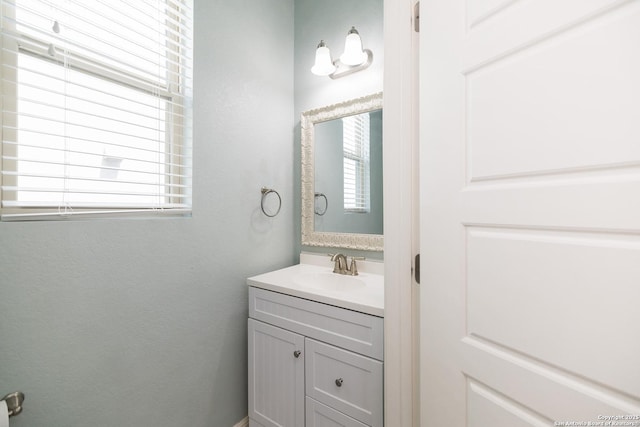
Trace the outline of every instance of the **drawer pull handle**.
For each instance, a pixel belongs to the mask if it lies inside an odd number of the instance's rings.
[[[341,387],[343,383],[343,379],[341,378],[339,378],[335,380],[335,383],[337,387]]]
[[[295,358],[299,358],[300,354],[301,356],[301,351],[297,350],[293,352],[293,354]]]

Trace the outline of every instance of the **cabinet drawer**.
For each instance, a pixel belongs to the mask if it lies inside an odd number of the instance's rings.
[[[307,338],[305,342],[306,359],[305,364],[305,383],[306,395],[363,423],[375,427],[381,427],[383,423],[383,366],[382,362]]]
[[[308,397],[306,399],[306,422],[305,427],[367,427],[366,425],[331,408]]]
[[[249,317],[254,318],[312,338],[333,344],[379,360],[383,360],[383,318],[349,310],[329,305],[249,286]]]

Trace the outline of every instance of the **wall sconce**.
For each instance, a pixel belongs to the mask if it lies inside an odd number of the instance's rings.
[[[321,76],[328,76],[333,79],[336,79],[368,68],[372,62],[373,58],[373,53],[368,49],[363,50],[362,41],[358,32],[353,26],[345,38],[345,45],[344,52],[337,61],[332,60],[330,51],[322,39],[318,45],[316,52],[315,63],[311,70],[313,74]]]

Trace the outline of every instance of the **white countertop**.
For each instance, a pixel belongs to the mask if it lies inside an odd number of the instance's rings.
[[[333,265],[326,257],[322,257],[322,265],[311,255],[300,256],[303,263],[251,277],[246,280],[248,285],[336,306],[377,316],[384,317],[384,276],[376,273],[383,271],[382,263],[358,262],[359,276],[344,276],[333,273]],[[330,279],[334,286],[316,286],[308,280],[322,280],[322,278]],[[344,287],[341,283],[344,278]]]

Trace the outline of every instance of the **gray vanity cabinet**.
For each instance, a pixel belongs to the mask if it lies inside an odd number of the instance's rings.
[[[383,427],[383,318],[250,286],[249,291],[249,407],[250,427],[349,427]]]

